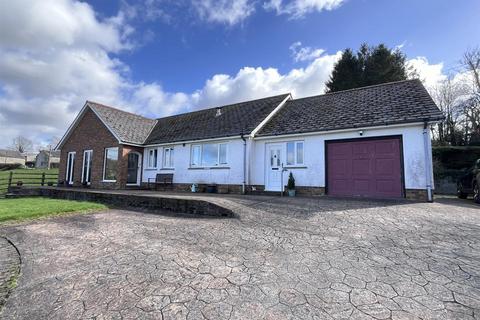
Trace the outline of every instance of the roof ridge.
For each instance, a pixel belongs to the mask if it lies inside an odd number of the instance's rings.
[[[156,118],[156,120],[161,120],[175,117],[190,114],[216,109],[221,107],[222,108],[228,107],[240,104],[254,102],[261,100],[269,99],[284,96],[290,95],[292,93],[286,93],[277,95],[250,100],[245,100],[238,102],[224,105],[220,105],[212,107],[209,107],[193,111],[181,113],[164,117]]]
[[[156,119],[148,118],[139,114],[123,110],[119,108],[110,106],[104,104],[89,100],[87,100],[86,103],[90,105],[90,104],[94,104],[94,105],[106,108],[111,109],[124,113],[139,117],[144,119],[152,121],[156,121]]]
[[[295,99],[292,99],[290,102],[317,97],[334,95],[348,92],[359,91],[368,89],[376,87],[388,86],[407,82],[422,82],[417,78],[413,79],[411,79],[395,81],[378,84],[360,87],[354,88],[338,91],[326,93],[318,95],[309,96]]]

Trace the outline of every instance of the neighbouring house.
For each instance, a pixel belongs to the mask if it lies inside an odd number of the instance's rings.
[[[18,164],[25,165],[25,158],[19,151],[13,150],[4,149],[0,149],[0,165],[13,164]]]
[[[60,158],[60,151],[56,150],[40,150],[35,159],[35,168],[40,169],[48,169],[59,168]]]
[[[407,80],[299,99],[286,94],[187,113],[154,120],[88,101],[57,146],[61,150],[60,171],[60,182],[69,185],[89,184],[96,188],[126,188],[130,186],[144,186],[159,173],[173,173],[173,189],[188,191],[193,183],[199,186],[216,184],[222,192],[244,193],[277,192],[283,189],[290,171],[296,179],[297,193],[312,195],[357,196],[381,198],[405,198],[426,200],[430,198],[433,186],[430,126],[444,118],[419,80]]]
[[[26,167],[31,168],[35,168],[37,152],[24,152],[22,154],[24,158],[25,163],[24,163]]]

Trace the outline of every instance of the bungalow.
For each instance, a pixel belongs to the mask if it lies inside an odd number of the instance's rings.
[[[289,172],[293,173],[299,194],[388,198],[431,199],[433,189],[430,125],[444,118],[419,80],[410,80],[355,89],[294,100],[290,94],[286,94],[187,113],[153,120],[89,101],[85,105],[56,148],[61,149],[60,182],[69,185],[86,184],[96,188],[122,188],[145,185],[159,173],[173,173],[173,188],[188,191],[192,184],[204,185],[215,184],[225,192],[246,193],[281,191]]]

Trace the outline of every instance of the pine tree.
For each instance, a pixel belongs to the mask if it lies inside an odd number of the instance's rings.
[[[343,53],[339,61],[336,63],[329,80],[326,84],[328,92],[332,92],[354,88],[360,86],[361,76],[362,71],[359,67],[359,63],[358,59],[354,55],[351,49],[346,49]]]
[[[406,57],[401,51],[397,50],[392,51],[383,44],[374,47],[370,47],[366,44],[362,44],[355,56],[351,49],[346,49],[343,53],[341,58],[335,65],[329,80],[326,84],[327,92],[332,92],[366,86],[407,79]]]

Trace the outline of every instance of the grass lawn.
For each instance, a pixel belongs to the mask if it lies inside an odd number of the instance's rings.
[[[102,204],[91,202],[65,200],[61,199],[53,199],[37,197],[30,198],[6,199],[0,199],[0,224],[9,221],[17,221],[29,219],[33,219],[48,216],[76,212],[80,212],[85,213],[105,209],[108,207]]]
[[[12,185],[16,185],[18,181],[22,181],[24,185],[39,185],[41,181],[41,173],[46,172],[45,183],[52,182],[56,185],[58,178],[58,168],[56,169],[18,169],[6,171],[0,171],[0,196],[2,193],[6,193],[7,185],[9,177],[11,171],[13,171]]]

